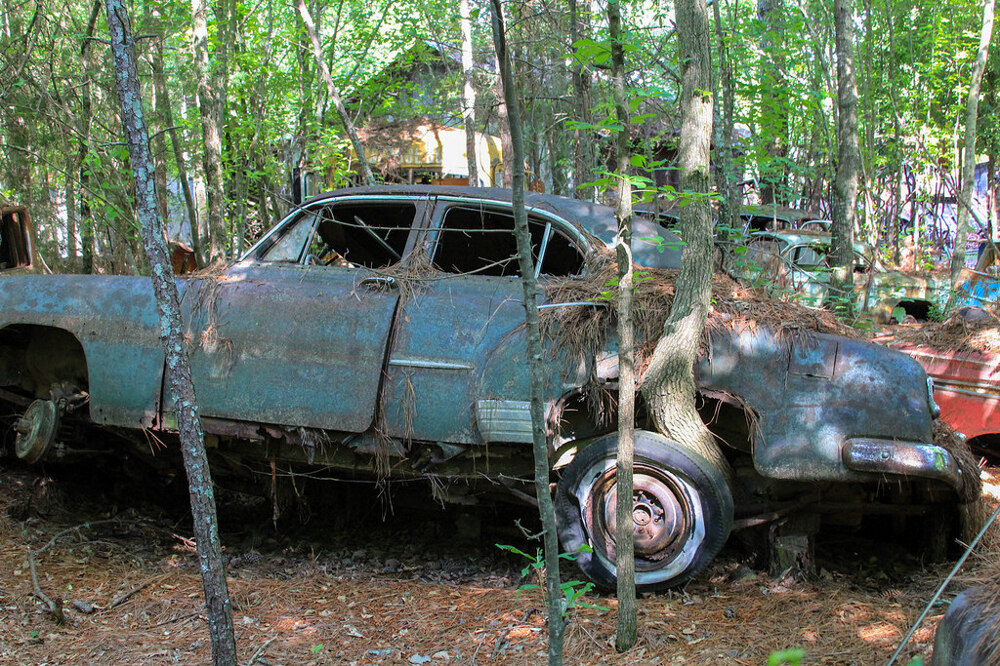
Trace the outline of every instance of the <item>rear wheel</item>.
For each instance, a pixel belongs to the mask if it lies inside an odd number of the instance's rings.
[[[661,590],[685,582],[705,567],[724,545],[732,526],[733,500],[724,472],[699,454],[650,431],[635,431],[633,510],[636,584],[639,591]],[[576,563],[587,576],[603,587],[614,588],[616,584],[615,556],[616,482],[615,475],[617,434],[602,437],[582,450],[566,469],[557,487],[556,505],[560,537],[565,550],[576,555]],[[578,552],[582,546],[589,546],[594,552]]]

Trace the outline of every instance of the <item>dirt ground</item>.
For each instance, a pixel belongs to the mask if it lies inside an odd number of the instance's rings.
[[[398,492],[392,502],[366,488],[348,490],[301,528],[274,532],[270,507],[243,495],[221,496],[220,514],[241,664],[539,664],[545,661],[545,625],[542,601],[536,591],[520,592],[522,560],[495,547],[496,541],[526,547],[513,525],[517,513],[479,516],[448,511]],[[105,481],[62,475],[50,477],[6,461],[0,463],[0,662],[15,664],[209,664],[210,650],[197,563],[190,544],[190,521],[179,502],[137,501],[104,493]],[[619,656],[613,648],[616,602],[612,596],[589,594],[585,602],[604,607],[573,609],[565,647],[567,664],[764,664],[773,651],[801,648],[805,664],[885,664],[952,564],[927,565],[903,547],[863,538],[832,535],[817,542],[818,575],[810,581],[779,580],[748,568],[742,552],[729,546],[709,571],[682,590],[640,599],[639,642],[635,650]],[[918,630],[899,663],[930,654],[935,627],[947,607],[942,602]],[[62,602],[64,622],[59,624],[34,595],[29,550],[36,552],[37,581],[44,594]],[[483,534],[465,542],[454,534]],[[970,572],[983,564],[974,558]]]

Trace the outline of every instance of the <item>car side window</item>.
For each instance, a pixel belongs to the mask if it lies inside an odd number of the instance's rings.
[[[520,275],[513,217],[510,213],[463,207],[454,207],[447,210],[439,232],[437,247],[433,261],[434,268],[449,273],[466,273],[492,276],[515,277]],[[533,259],[540,275],[563,276],[576,275],[582,272],[585,262],[584,257],[575,244],[553,223],[541,219],[529,217]]]
[[[854,273],[863,273],[869,271],[870,267],[870,263],[866,257],[862,254],[858,252],[855,252]]]
[[[799,266],[808,270],[815,270],[829,267],[826,254],[827,248],[820,246],[801,246],[796,250],[795,263]]]
[[[778,243],[769,239],[763,239],[750,242],[746,247],[746,251],[742,258],[744,263],[763,267],[780,262],[780,247]]]
[[[304,244],[311,233],[316,219],[315,213],[306,211],[296,221],[292,223],[270,247],[266,249],[261,257],[261,261],[274,262],[288,262],[295,263],[299,262],[302,256]]]
[[[410,202],[358,203],[351,202],[314,207],[305,213],[261,258],[265,261],[292,261],[315,265],[353,267],[382,268],[398,262],[402,258],[416,211],[416,205]]]

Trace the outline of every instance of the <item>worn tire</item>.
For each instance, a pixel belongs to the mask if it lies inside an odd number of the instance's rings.
[[[650,431],[635,431],[634,514],[636,521],[636,586],[639,591],[656,591],[682,584],[705,568],[723,546],[731,530],[733,518],[733,499],[724,471],[700,454]],[[557,486],[555,501],[560,539],[566,552],[574,554],[577,566],[600,587],[614,589],[616,585],[614,508],[617,434],[608,434],[587,445],[566,468]],[[579,552],[582,546],[589,546],[593,552]]]

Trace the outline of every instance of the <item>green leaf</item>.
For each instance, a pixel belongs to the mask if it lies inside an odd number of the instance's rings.
[[[805,651],[800,648],[793,648],[772,653],[769,657],[767,662],[767,666],[780,666],[787,664],[790,666],[799,666],[802,662],[805,656]]]
[[[538,561],[538,557],[534,557],[515,547],[511,545],[501,544],[495,544],[497,548],[522,556],[530,561],[534,562]]]

